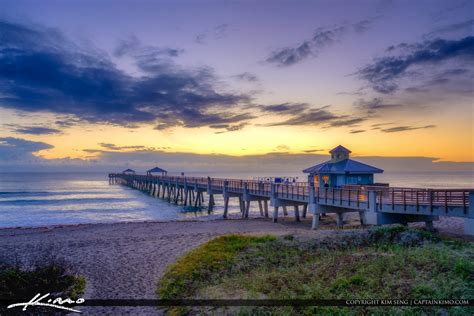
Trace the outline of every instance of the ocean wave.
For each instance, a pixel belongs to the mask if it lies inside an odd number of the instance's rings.
[[[1,201],[0,199],[0,205],[4,206],[7,205],[37,205],[66,204],[76,204],[99,203],[106,203],[121,202],[125,202],[131,200],[128,198],[73,198],[69,199],[20,199]]]

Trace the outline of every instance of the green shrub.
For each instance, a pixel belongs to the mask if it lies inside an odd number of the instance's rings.
[[[336,234],[321,240],[302,240],[287,237],[256,239],[252,241],[252,237],[232,236],[221,237],[209,242],[180,259],[177,264],[169,269],[159,287],[160,298],[202,298],[225,299],[229,298],[310,299],[416,299],[420,298],[457,299],[474,299],[474,248],[472,243],[446,240],[432,234],[398,225],[342,234]],[[331,314],[339,315],[352,314],[397,315],[444,314],[448,311],[455,315],[473,314],[473,307],[358,307],[350,308],[312,306],[308,307],[247,307],[236,310],[243,315],[266,315],[273,314],[296,315]],[[217,313],[224,312],[218,309]]]

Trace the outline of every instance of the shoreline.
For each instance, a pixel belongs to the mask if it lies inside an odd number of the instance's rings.
[[[294,223],[294,225],[299,225],[310,232],[316,232],[319,230],[332,230],[337,231],[355,229],[364,229],[371,226],[361,226],[355,213],[349,213],[345,220],[344,227],[341,229],[336,226],[336,220],[335,216],[330,214],[326,215],[326,219],[317,230],[311,230],[311,215],[305,219],[301,219],[301,222],[295,222],[291,213],[285,217],[280,217],[278,223],[273,223],[271,219],[258,216],[242,219],[239,214],[231,214],[227,219],[223,219],[219,214],[210,219],[208,214],[201,217],[193,218],[162,220],[128,221],[88,223],[66,224],[61,224],[33,226],[0,227],[0,237],[9,235],[9,232],[15,233],[12,236],[16,235],[22,232],[27,233],[46,232],[61,229],[69,229],[94,228],[124,225],[161,224],[190,223],[207,223],[237,221],[244,225],[248,222],[258,221],[263,223],[266,222],[276,225],[283,223]],[[474,241],[474,236],[468,236],[463,233],[463,218],[441,217],[438,221],[434,221],[434,226],[437,232],[444,235],[465,240]],[[408,224],[412,227],[423,228],[424,222],[416,222]]]

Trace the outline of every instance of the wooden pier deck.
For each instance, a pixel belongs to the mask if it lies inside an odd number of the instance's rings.
[[[342,214],[346,212],[359,212],[362,224],[374,222],[373,218],[385,214],[393,214],[393,218],[425,221],[429,224],[439,216],[451,216],[469,219],[468,225],[474,225],[474,189],[424,189],[368,186],[369,187],[350,186],[346,188],[316,188],[310,183],[302,182],[277,184],[263,181],[236,179],[174,176],[164,176],[112,173],[109,177],[109,183],[118,183],[147,192],[153,196],[162,198],[177,204],[196,206],[202,206],[204,202],[204,193],[208,194],[208,210],[212,211],[215,202],[214,195],[222,195],[224,200],[224,210],[223,217],[227,219],[229,198],[238,198],[242,217],[249,217],[250,202],[257,202],[262,216],[269,217],[268,210],[269,202],[273,209],[273,221],[277,221],[280,206],[286,216],[286,207],[294,207],[296,220],[300,219],[300,207],[302,207],[302,214],[305,218],[308,210],[315,215],[323,213],[338,213],[338,222],[342,226]],[[313,229],[318,226],[319,216],[313,216]]]

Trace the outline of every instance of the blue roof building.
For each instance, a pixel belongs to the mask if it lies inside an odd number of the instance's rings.
[[[154,173],[158,173],[164,176],[165,175],[167,174],[167,171],[161,168],[157,167],[156,167],[154,168],[153,168],[147,171],[147,175],[153,175]]]
[[[305,169],[303,171],[304,173],[308,173],[308,181],[310,182],[314,181],[316,187],[340,187],[351,184],[354,185],[370,185],[374,183],[374,173],[383,173],[383,170],[354,160],[349,158],[351,151],[340,145],[330,151],[331,156],[331,160],[325,162]]]
[[[131,169],[127,169],[122,172],[124,174],[135,174],[135,171]]]

